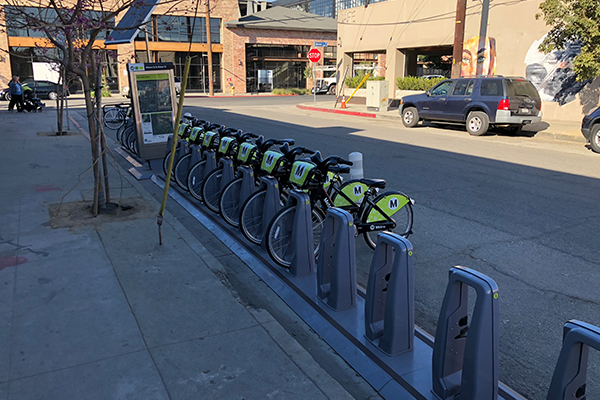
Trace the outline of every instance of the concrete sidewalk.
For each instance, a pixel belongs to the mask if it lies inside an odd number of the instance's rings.
[[[242,302],[230,288],[222,264],[168,211],[162,226],[163,245],[159,247],[156,217],[159,204],[127,171],[111,171],[113,200],[132,208],[116,216],[103,215],[93,219],[90,210],[93,182],[87,171],[91,163],[90,141],[84,135],[46,136],[37,133],[52,131],[56,115],[51,111],[33,114],[8,112],[1,110],[0,167],[2,171],[0,202],[0,285],[0,400],[61,399],[141,399],[328,399],[379,398],[348,368],[345,373],[352,375],[343,386],[318,364],[311,356],[267,311]],[[330,350],[328,357],[339,357]]]
[[[523,134],[543,138],[576,142],[582,143],[586,143],[581,131],[581,122],[550,120],[544,120],[540,123],[533,124],[523,127]],[[308,102],[297,105],[298,108],[311,111],[333,113],[353,116],[391,120],[397,121],[401,125],[401,117],[397,108],[386,111],[373,111],[367,108],[366,104],[349,103],[346,109],[341,109],[339,102],[335,108],[334,105],[335,101],[332,97],[332,102],[328,103],[319,102],[316,106],[312,102]]]

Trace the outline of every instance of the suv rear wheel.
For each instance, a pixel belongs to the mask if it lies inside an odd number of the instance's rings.
[[[405,127],[413,127],[417,125],[419,121],[419,117],[417,109],[414,107],[406,107],[402,112],[402,121]]]
[[[591,130],[590,141],[590,145],[593,151],[597,153],[600,153],[600,123],[596,123],[592,128]]]
[[[489,118],[485,112],[475,111],[477,112],[472,112],[468,115],[466,123],[466,128],[470,135],[476,136],[480,136],[485,134],[488,130],[489,126]]]

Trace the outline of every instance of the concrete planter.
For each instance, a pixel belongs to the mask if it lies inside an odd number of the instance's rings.
[[[358,90],[354,96],[355,97],[361,97],[366,98],[367,89],[363,88],[362,89],[358,89]],[[344,94],[346,97],[347,98],[352,95],[353,92],[354,94],[355,88],[344,88]]]
[[[425,93],[425,91],[411,90],[401,90],[397,89],[395,93],[395,99],[400,99],[405,96],[417,94]]]
[[[389,98],[395,99],[399,99],[405,96],[410,95],[424,93],[424,91],[408,90],[402,90],[396,89],[392,96]],[[359,89],[353,97],[362,97],[366,98],[367,89]],[[344,93],[347,99],[353,93],[355,89],[351,88],[344,88]]]

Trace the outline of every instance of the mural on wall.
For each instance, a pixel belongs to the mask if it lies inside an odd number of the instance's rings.
[[[494,38],[488,37],[483,38],[479,36],[476,36],[464,42],[463,47],[463,56],[461,64],[461,76],[484,75],[494,75],[496,71],[496,42]]]
[[[581,52],[581,45],[576,42],[571,42],[567,44],[563,50],[555,50],[548,54],[541,53],[538,48],[545,36],[538,40],[533,42],[527,53],[525,58],[526,70],[526,78],[531,81],[538,90],[543,101],[548,101],[557,102],[561,105],[566,104],[576,99],[576,95],[580,92],[589,81],[581,82],[576,82],[576,75],[573,71],[573,59]]]

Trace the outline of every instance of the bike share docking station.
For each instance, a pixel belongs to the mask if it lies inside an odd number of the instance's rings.
[[[381,377],[370,376],[371,366],[351,363],[385,398],[454,400],[459,394],[461,400],[508,399],[515,397],[498,397],[498,328],[497,287],[491,279],[467,268],[457,267],[451,269],[448,287],[442,308],[436,343],[433,348],[415,335],[414,316],[413,250],[410,241],[390,232],[380,233],[370,270],[365,296],[358,296],[356,283],[355,232],[352,215],[338,207],[328,210],[321,235],[319,256],[316,261],[312,255],[313,235],[310,201],[305,192],[293,190],[287,203],[296,205],[291,243],[292,255],[290,269],[284,271],[292,285],[316,306],[329,322],[357,347],[353,350],[361,352],[393,379],[386,382],[379,381]],[[468,326],[468,285],[476,289],[477,297],[472,322]]]
[[[312,255],[313,235],[310,203],[307,194],[301,191],[292,191],[288,201],[296,205],[292,235],[293,257],[289,270],[275,264],[257,247],[245,247],[238,231],[207,216],[174,189],[170,195],[205,226],[214,232],[322,338],[386,399],[469,400],[526,400],[498,380],[499,362],[499,297],[497,284],[490,278],[469,268],[457,266],[450,269],[448,283],[439,316],[435,339],[414,325],[414,258],[412,245],[409,240],[389,232],[380,232],[370,268],[366,291],[356,286],[355,229],[352,216],[342,209],[330,208],[326,215],[320,241],[320,251],[316,261]],[[563,346],[552,380],[547,400],[584,400],[589,347],[600,350],[600,328],[578,321],[569,321],[564,328]],[[269,192],[265,199],[264,209],[274,215],[281,206],[276,179],[262,177],[261,186]],[[476,293],[475,303],[469,308],[469,287]],[[153,176],[153,182],[164,188],[164,182]],[[268,224],[263,223],[263,232]]]

